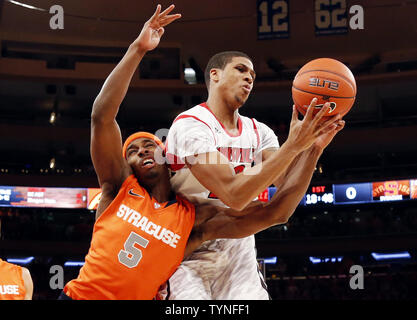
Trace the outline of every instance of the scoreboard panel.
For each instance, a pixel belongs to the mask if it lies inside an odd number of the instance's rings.
[[[301,204],[305,206],[310,206],[323,204],[340,205],[367,203],[376,203],[388,201],[399,201],[417,199],[417,179],[411,179],[409,180],[394,180],[374,182],[324,185],[319,186],[315,185],[310,186],[305,195]]]
[[[392,181],[378,182],[374,182],[372,188],[372,195],[374,201],[382,201],[399,200],[410,199],[410,180],[401,180],[399,181]]]
[[[417,199],[417,180],[410,180],[410,187],[411,199]]]
[[[332,188],[332,185],[313,185],[315,186],[310,186],[305,195],[304,200],[304,205],[329,204],[333,204],[334,200],[334,196]]]
[[[394,180],[371,182],[340,184],[318,184],[310,185],[299,205],[308,207],[328,205],[343,205],[367,203],[378,203],[388,201],[404,201],[417,199],[417,179],[401,180]],[[38,207],[61,208],[84,208],[92,210],[96,209],[101,196],[101,189],[97,188],[61,188],[37,187],[0,186],[0,207]],[[270,201],[278,189],[274,187],[269,187],[257,197],[257,200],[265,202]]]
[[[39,187],[30,187],[8,186],[0,186],[0,206],[11,207],[33,207],[66,208],[85,208],[87,204],[87,188],[61,188]]]
[[[372,183],[355,183],[353,184],[337,184],[333,185],[333,188],[335,196],[335,200],[334,204],[345,204],[366,203],[372,200]]]

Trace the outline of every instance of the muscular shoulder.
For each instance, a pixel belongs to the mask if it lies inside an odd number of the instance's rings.
[[[22,277],[27,279],[31,279],[30,271],[25,267],[21,267],[22,273]]]

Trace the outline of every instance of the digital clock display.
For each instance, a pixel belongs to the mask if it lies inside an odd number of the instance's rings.
[[[304,205],[309,206],[307,205],[326,204],[333,204],[334,200],[334,196],[332,190],[332,185],[321,185],[317,186],[310,186],[310,187],[305,195],[304,200]]]

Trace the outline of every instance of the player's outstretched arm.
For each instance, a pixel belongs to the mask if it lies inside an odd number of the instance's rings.
[[[196,158],[191,157],[191,161],[187,161],[191,171],[195,177],[199,180],[202,185],[212,192],[224,203],[230,207],[239,211],[244,208],[266,188],[272,184],[283,174],[285,173],[295,158],[302,152],[310,147],[321,133],[331,127],[336,120],[336,116],[325,121],[321,121],[328,109],[324,107],[313,117],[313,110],[317,99],[313,100],[303,120],[298,120],[298,112],[294,107],[289,136],[286,142],[275,152],[267,159],[242,173],[234,175],[229,166],[226,158],[219,152],[213,152],[200,155]]]
[[[187,244],[186,255],[190,254],[204,241],[222,238],[239,238],[246,237],[266,229],[274,225],[282,224],[286,223],[293,213],[304,195],[308,187],[317,162],[321,154],[317,149],[313,149],[309,154],[309,161],[305,165],[304,171],[297,172],[297,178],[303,177],[303,179],[293,179],[297,182],[281,190],[267,203],[259,203],[239,211],[229,208],[224,208],[206,205],[196,207],[196,221]]]
[[[116,116],[119,110],[120,105],[126,94],[133,75],[144,55],[149,51],[157,47],[164,32],[164,27],[180,17],[180,14],[169,14],[174,8],[173,4],[161,13],[161,5],[158,5],[154,14],[144,25],[138,37],[129,47],[126,53],[118,64],[108,77],[94,102],[91,117],[91,145],[90,149],[93,163],[100,183],[100,187],[107,186],[118,189],[118,188],[127,176],[129,169],[122,156],[122,140],[119,126],[116,121]]]

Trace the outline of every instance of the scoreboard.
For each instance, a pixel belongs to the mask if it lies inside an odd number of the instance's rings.
[[[332,185],[319,185],[315,186],[310,186],[304,197],[304,205],[326,204],[330,204],[334,202],[334,195],[332,189]]]
[[[372,183],[355,183],[353,184],[338,184],[333,186],[333,191],[335,195],[335,200],[334,204],[345,204],[366,203],[372,200]]]
[[[376,203],[388,201],[397,201],[417,199],[417,179],[410,179],[408,180],[396,180],[373,182],[343,184],[321,185],[314,185],[309,187],[301,204],[305,206],[308,206],[320,204],[330,204],[337,205],[367,203]]]
[[[55,208],[90,208],[92,204],[96,204],[96,196],[100,191],[100,189],[92,188],[62,188],[40,187],[12,186],[0,186],[0,207],[6,207]]]
[[[371,182],[343,184],[330,184],[310,185],[308,189],[300,203],[301,206],[340,205],[370,203],[376,203],[388,201],[417,200],[417,179],[408,179],[406,180],[395,180]],[[0,207],[33,207],[66,208],[83,208],[92,210],[96,209],[101,196],[101,189],[97,188],[65,188],[31,187],[0,186]],[[270,201],[277,190],[275,187],[269,187],[257,197],[257,200],[265,202]]]

